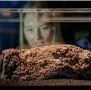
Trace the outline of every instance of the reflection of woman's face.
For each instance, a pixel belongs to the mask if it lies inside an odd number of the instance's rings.
[[[31,47],[37,46],[46,45],[52,42],[52,24],[43,22],[39,22],[45,19],[48,19],[48,16],[45,15],[37,19],[36,19],[35,15],[34,15],[30,13],[29,15],[29,13],[25,16],[24,21],[24,34],[27,41]]]

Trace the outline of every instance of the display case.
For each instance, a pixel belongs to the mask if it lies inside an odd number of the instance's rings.
[[[36,8],[32,9],[30,8],[24,9],[26,8],[19,8],[15,9],[11,8],[13,9],[0,9],[0,12],[2,12],[0,19],[0,26],[1,24],[0,31],[0,50],[2,51],[5,49],[14,48],[12,49],[17,48],[25,50],[25,48],[29,49],[33,47],[50,45],[57,44],[69,44],[78,46],[84,49],[86,49],[91,50],[91,24],[91,8]],[[68,79],[62,79],[38,80],[32,80],[28,82],[27,81],[21,82],[10,81],[4,80],[1,79],[0,82],[1,85],[9,85],[30,86],[34,86],[38,85],[42,86],[49,85],[47,86],[73,85],[91,85],[91,81],[89,80],[80,80],[70,79],[66,78]],[[84,68],[84,70],[81,74],[86,70]],[[24,57],[21,54],[20,54],[22,57]],[[85,54],[83,54],[84,56],[85,58]],[[44,54],[46,52],[45,50]],[[91,52],[89,51],[88,51],[89,53]],[[39,54],[42,55],[42,54],[43,53]],[[80,55],[79,53],[78,57]],[[24,52],[23,54],[25,55]],[[86,60],[88,59],[87,57]],[[26,61],[24,58],[22,60],[24,59]],[[77,61],[76,63],[78,63]],[[87,75],[89,75],[88,73]],[[17,53],[17,50],[16,51]]]

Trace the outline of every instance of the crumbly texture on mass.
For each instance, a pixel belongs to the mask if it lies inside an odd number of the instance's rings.
[[[2,52],[3,60],[2,70],[2,74],[1,78],[8,79],[16,80],[21,81],[39,80],[46,79],[62,78],[79,79],[91,79],[91,52],[88,50],[84,50],[78,47],[73,45],[63,44],[61,45],[54,45],[39,47],[37,47],[29,49],[7,49]]]

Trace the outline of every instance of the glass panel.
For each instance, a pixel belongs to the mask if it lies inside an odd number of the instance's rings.
[[[90,32],[91,26],[91,8],[36,8],[23,8],[9,9],[5,8],[7,9],[0,9],[1,14],[0,15],[0,51],[4,50],[2,49],[13,48],[29,48],[39,46],[55,44],[71,44],[76,45],[81,47],[81,45],[77,42],[80,40],[84,38],[87,38],[89,45],[91,41],[90,40],[91,37],[90,36],[91,30]],[[85,47],[85,49],[89,49],[91,48]],[[83,46],[82,48],[84,48]]]

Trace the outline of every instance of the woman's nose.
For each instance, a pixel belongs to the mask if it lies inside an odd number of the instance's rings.
[[[39,40],[43,39],[43,35],[42,37],[41,32],[39,28],[37,31],[37,40]]]

